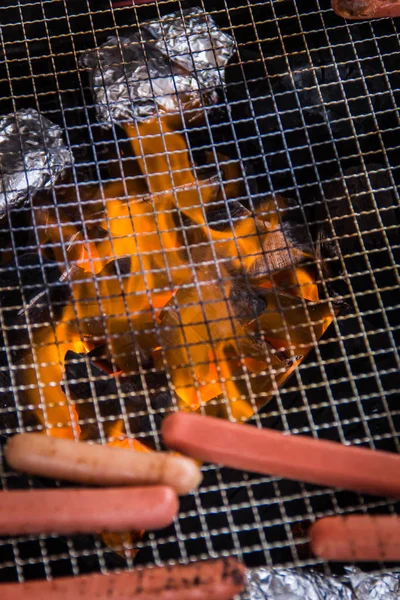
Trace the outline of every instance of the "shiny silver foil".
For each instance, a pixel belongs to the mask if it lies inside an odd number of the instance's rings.
[[[377,575],[365,573],[358,569],[352,568],[348,570],[348,575],[353,594],[352,599],[357,600],[399,600],[400,596],[400,573],[389,573]]]
[[[246,593],[242,595],[241,600],[400,600],[400,573],[378,574],[367,574],[356,568],[348,568],[346,577],[342,581],[335,577],[323,575],[311,570],[305,570],[301,572],[292,569],[268,568],[260,568],[247,571],[247,577]]]
[[[212,18],[199,8],[193,8],[173,13],[156,22],[148,22],[143,25],[155,41],[155,45],[164,55],[187,71],[196,74],[200,87],[207,89],[215,88],[223,84],[225,75],[224,68],[234,51],[234,43],[232,37],[221,31]]]
[[[140,32],[124,37],[111,37],[98,49],[82,55],[81,64],[90,69],[90,84],[95,100],[98,120],[107,125],[113,122],[147,118],[157,113],[195,110],[203,105],[211,105],[219,102],[216,88],[224,83],[224,68],[234,50],[234,40],[219,29],[211,17],[203,15],[201,9],[191,9],[167,15],[162,21],[142,23]]]
[[[328,577],[312,571],[305,571],[301,573],[291,569],[269,568],[260,568],[247,571],[247,591],[246,600],[353,600],[354,597],[349,587],[332,577]]]
[[[54,124],[33,109],[26,109],[0,117],[0,216],[4,215],[7,210],[20,205],[29,200],[37,189],[52,185],[64,170],[72,161],[71,154],[65,146],[60,127]]]

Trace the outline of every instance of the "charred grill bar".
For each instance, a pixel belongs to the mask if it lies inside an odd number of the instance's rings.
[[[398,195],[397,26],[393,20],[348,24],[330,10],[329,3],[284,1],[256,5],[237,2],[197,7],[173,4],[112,9],[109,3],[28,2],[2,9],[1,122],[37,111],[43,134],[39,143],[47,162],[35,167],[41,177],[29,180],[30,197],[14,195],[1,221],[0,293],[2,329],[0,431],[4,439],[19,429],[48,429],[52,434],[155,450],[162,446],[158,433],[163,415],[177,408],[254,422],[268,427],[398,451],[399,411]],[[0,543],[0,577],[11,580],[102,570],[115,565],[192,559],[235,552],[250,565],[278,563],[291,565],[318,564],[306,544],[306,527],[317,515],[362,510],[396,513],[396,503],[208,466],[201,491],[182,499],[180,519],[171,529],[145,536],[4,538]],[[207,33],[219,42],[202,64],[189,42],[206,10],[211,13]],[[42,486],[42,480],[23,478],[3,468],[4,488]],[[45,134],[61,132],[56,157]],[[132,90],[132,66],[147,95]],[[11,187],[2,161],[2,191],[8,198]],[[120,76],[110,83],[109,55]],[[23,132],[16,126],[19,151],[25,152]],[[18,174],[32,173],[24,160]],[[109,84],[123,94],[110,97]]]

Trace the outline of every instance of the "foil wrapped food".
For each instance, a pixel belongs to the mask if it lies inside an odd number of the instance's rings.
[[[90,84],[95,100],[98,119],[101,123],[109,125],[113,122],[147,118],[159,112],[174,112],[195,110],[202,105],[211,105],[218,102],[217,88],[224,83],[224,68],[235,48],[232,38],[220,30],[211,17],[202,13],[201,9],[192,9],[168,15],[161,21],[143,23],[139,32],[123,37],[111,37],[97,50],[82,55],[81,64],[90,70]]]
[[[347,568],[347,575],[341,579],[331,576],[327,576],[311,570],[300,572],[292,569],[274,568],[260,568],[247,571],[247,578],[246,593],[242,596],[242,600],[377,600],[397,600],[400,596],[400,573],[372,574],[363,572],[359,569],[353,568]]]
[[[23,204],[30,199],[38,189],[52,185],[64,170],[72,161],[72,157],[63,140],[62,131],[60,127],[41,115],[35,109],[26,109],[0,117],[0,216],[4,215],[7,210]]]
[[[183,19],[180,12],[173,13],[162,20],[154,22],[146,22],[145,28],[155,40],[155,44],[164,56],[169,58],[188,72],[195,73],[201,86],[205,88],[215,88],[224,83],[224,68],[233,53],[234,45],[232,38],[220,30],[214,21],[209,15],[205,15],[200,7],[182,11]]]

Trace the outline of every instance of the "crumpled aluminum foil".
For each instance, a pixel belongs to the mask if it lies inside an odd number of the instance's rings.
[[[332,577],[327,577],[313,571],[305,571],[301,573],[291,569],[269,568],[260,568],[247,571],[247,593],[246,600],[353,600],[353,596],[349,587],[344,585],[339,581]]]
[[[21,205],[32,197],[33,193],[40,188],[51,186],[66,167],[72,163],[72,157],[63,140],[62,131],[59,126],[54,124],[33,109],[26,109],[0,117],[0,216],[13,207]]]
[[[353,594],[352,598],[355,600],[396,600],[400,599],[400,573],[391,573],[376,575],[365,573],[358,569],[352,568],[348,569],[350,583],[353,590]]]
[[[155,22],[148,22],[144,24],[145,28],[156,41],[155,45],[163,54],[188,72],[195,73],[201,87],[206,88],[215,88],[224,83],[224,68],[234,51],[234,43],[232,38],[220,30],[212,18],[204,13],[200,8],[182,10],[183,20],[179,11],[166,16],[163,20]]]
[[[98,119],[101,123],[108,125],[116,121],[128,121],[147,118],[159,112],[177,112],[218,103],[216,88],[224,82],[224,68],[235,48],[233,39],[221,31],[210,16],[204,15],[200,9],[188,9],[181,12],[168,15],[162,21],[142,23],[140,32],[124,37],[110,37],[99,49],[88,52],[81,57],[80,64],[90,69],[90,83],[95,100]]]
[[[369,574],[355,568],[348,568],[344,583],[334,577],[326,576],[311,570],[300,573],[292,569],[268,568],[249,569],[246,576],[247,581],[245,594],[240,598],[244,600],[400,600],[400,573],[376,574]]]

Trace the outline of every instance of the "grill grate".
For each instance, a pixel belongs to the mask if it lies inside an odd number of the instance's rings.
[[[256,425],[397,452],[400,448],[399,371],[400,305],[398,301],[400,237],[397,224],[399,167],[398,162],[399,116],[397,106],[400,83],[397,67],[400,53],[398,22],[389,19],[349,24],[332,13],[328,0],[266,1],[202,2],[202,6],[238,43],[238,54],[226,71],[225,106],[203,126],[186,131],[195,157],[201,162],[206,150],[221,150],[230,162],[240,157],[249,204],[271,190],[298,201],[293,215],[311,240],[321,224],[335,230],[338,258],[331,258],[332,273],[320,281],[328,297],[334,291],[346,304],[323,338],[274,397],[251,421]],[[50,196],[67,210],[75,208],[90,198],[96,184],[123,179],[128,187],[134,173],[123,131],[116,127],[104,131],[96,121],[86,70],[77,65],[82,50],[98,47],[108,36],[128,32],[144,19],[154,19],[191,4],[170,2],[113,9],[109,1],[8,0],[0,9],[1,35],[0,62],[0,115],[31,106],[62,127],[76,162],[69,179],[58,184]],[[148,534],[136,545],[140,550],[134,564],[161,563],[236,554],[250,566],[265,565],[312,566],[341,573],[342,565],[331,566],[311,557],[307,546],[307,525],[319,516],[350,512],[399,513],[399,503],[206,465],[201,490],[182,500],[179,521],[162,532]],[[0,538],[0,581],[10,581],[108,570],[133,564],[128,552],[122,558],[95,536],[53,536]],[[37,231],[31,227],[31,208],[16,209],[8,222],[0,224],[1,251],[10,247],[16,257],[38,252]],[[12,370],[12,394],[4,382],[0,402],[0,434],[3,439],[19,430],[31,428],[30,411],[19,402],[19,390]],[[5,465],[0,473],[3,489],[62,485],[11,473]],[[355,224],[352,236],[343,229],[343,215],[337,214],[332,199],[350,194],[354,203],[347,208]],[[0,376],[8,374],[14,348],[4,342]],[[0,269],[0,287],[11,272],[4,261]],[[23,265],[14,270],[17,287],[25,277]],[[22,307],[33,292],[29,285],[23,287]],[[339,264],[346,274],[343,278],[335,269]],[[6,315],[3,310],[0,315],[4,332]],[[156,430],[152,432],[156,445],[160,445]],[[385,564],[365,566],[384,570]],[[98,418],[100,401],[95,399]]]

